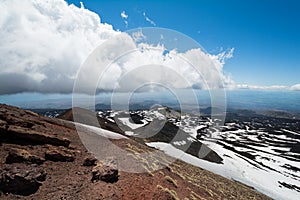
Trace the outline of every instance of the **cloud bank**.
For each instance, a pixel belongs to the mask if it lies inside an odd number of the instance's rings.
[[[256,85],[240,84],[236,84],[234,88],[237,89],[242,89],[259,90],[285,90],[300,91],[300,84],[297,84],[290,87],[291,86],[279,85],[266,86]]]
[[[24,92],[59,93],[71,93],[73,89],[73,84],[81,65],[92,51],[100,44],[119,34],[110,24],[102,23],[100,18],[97,14],[85,9],[82,3],[80,8],[73,5],[68,5],[64,0],[50,0],[46,1],[42,0],[1,0],[0,11],[0,94],[10,94]],[[152,63],[160,65],[171,65],[183,76],[190,80],[191,85],[181,85],[175,81],[172,86],[181,88],[186,87],[205,88],[205,84],[216,88],[223,87],[229,87],[234,85],[233,79],[223,73],[223,66],[226,59],[232,57],[233,49],[226,53],[222,53],[218,55],[211,55],[199,49],[191,49],[185,52],[181,53],[174,51],[164,54],[164,47],[159,45],[152,48],[148,48],[147,44],[135,44],[134,38],[123,47],[125,48],[129,46],[142,49],[134,55],[130,56],[111,67],[109,76],[104,77],[104,84],[99,86],[99,90],[110,90],[113,86],[118,85],[118,77],[131,70],[137,65]],[[181,66],[182,62],[176,59],[174,55],[182,56],[189,60],[194,64],[200,64],[207,61],[210,58],[211,65],[204,66],[200,69],[202,77],[201,78],[187,67]],[[127,19],[128,15],[125,12],[120,14],[123,19]],[[174,77],[166,75],[164,78],[173,81]],[[144,81],[143,76],[136,79],[138,83]],[[146,20],[153,24],[154,22],[145,15]],[[107,55],[109,58],[109,53],[113,53],[117,49],[112,49]],[[204,78],[209,83],[203,83]],[[221,78],[215,78],[217,74]]]

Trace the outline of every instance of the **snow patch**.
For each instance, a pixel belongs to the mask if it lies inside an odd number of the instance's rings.
[[[254,167],[231,151],[226,149],[219,145],[214,143],[210,143],[209,147],[217,152],[221,152],[225,155],[226,154],[227,156],[222,156],[224,160],[224,164],[218,164],[203,160],[197,158],[178,149],[174,147],[170,144],[161,142],[154,142],[150,143],[146,143],[148,146],[156,148],[163,151],[167,154],[175,158],[179,159],[183,161],[199,167],[213,172],[227,178],[236,180],[253,187],[259,191],[275,199],[284,199],[299,200],[299,193],[296,191],[288,189],[284,187],[280,187],[278,180],[292,184],[296,185],[300,183],[296,180],[290,179],[284,175],[271,170],[266,169],[262,170]],[[294,166],[297,166],[297,163],[291,161]]]
[[[91,132],[96,133],[96,134],[109,139],[128,139],[128,138],[118,133],[117,133],[100,128],[93,126],[83,124],[79,123],[75,123],[77,127],[78,125],[79,127]]]
[[[129,118],[118,118],[123,124],[129,127],[134,130],[135,129],[139,128],[145,125],[145,123],[141,124],[138,124],[130,122]]]

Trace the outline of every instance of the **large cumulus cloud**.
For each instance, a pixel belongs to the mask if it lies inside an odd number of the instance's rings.
[[[121,33],[113,29],[111,25],[103,23],[98,15],[84,8],[82,4],[80,8],[73,5],[68,5],[64,0],[0,0],[0,94],[7,94],[23,92],[64,93],[71,93],[73,89],[73,84],[81,65],[87,57],[98,45]],[[100,85],[99,91],[112,90],[112,85],[116,85],[118,80],[118,76],[131,69],[137,64],[148,63],[156,63],[161,65],[170,64],[177,70],[190,80],[191,85],[202,88],[204,84],[194,72],[182,66],[180,61],[171,58],[156,51],[146,50],[148,51],[142,51],[115,64],[111,70],[111,76],[104,77],[104,84]],[[199,49],[191,49],[183,53],[172,52],[175,54],[180,54],[193,62],[200,63],[209,57],[212,61],[215,67],[207,66],[203,66],[201,73],[204,79],[208,81],[210,86],[221,87],[233,85],[232,79],[223,73],[223,69],[224,59],[231,57],[232,51],[226,54],[212,55],[205,53]],[[180,84],[175,81],[173,87],[181,87]],[[134,45],[134,38],[129,45]],[[222,79],[215,79],[217,74]],[[162,48],[162,52],[164,47],[158,46],[156,48]],[[163,78],[172,78],[170,75]]]

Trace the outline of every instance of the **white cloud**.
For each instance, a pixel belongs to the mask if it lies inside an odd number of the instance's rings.
[[[141,32],[143,31],[137,31],[133,33],[132,36],[133,40],[136,42],[140,42],[146,39],[146,36]]]
[[[300,91],[300,84],[295,84],[297,85],[293,85],[290,89],[296,91]]]
[[[124,22],[126,26],[127,28],[128,26],[128,19],[127,21],[128,15],[124,12],[126,11],[122,11],[120,15],[121,15],[121,16],[124,20]]]
[[[122,57],[110,66],[107,72],[105,72],[99,85],[99,89],[115,89],[122,92],[135,90],[137,86],[142,86],[145,82],[150,83],[158,83],[167,87],[174,88],[188,88],[211,89],[230,87],[234,84],[230,77],[225,76],[222,71],[224,66],[222,64],[218,59],[212,60],[210,55],[204,52],[200,49],[192,49],[186,52],[180,53],[175,50],[165,53],[166,48],[162,45],[153,46],[143,43],[136,45],[134,39],[125,35],[119,41],[113,42],[118,45],[107,46],[105,49],[116,49],[121,41],[124,43],[119,47],[131,49],[135,49],[134,53],[129,53],[126,57]],[[95,68],[90,68],[84,71],[90,72],[93,71],[95,72],[97,67],[104,61],[101,58],[100,63],[93,64]],[[93,81],[90,84],[83,81],[79,84],[92,87]],[[89,80],[91,80],[92,75],[85,75],[85,77],[90,77]],[[112,73],[115,76],[107,76]],[[127,47],[132,44],[132,47]],[[112,60],[106,62],[110,63]]]
[[[235,48],[232,48],[227,51],[225,51],[221,50],[221,53],[220,53],[216,55],[218,60],[223,64],[225,64],[226,60],[227,60],[233,57],[234,49]]]
[[[143,12],[143,15],[146,21],[150,23],[151,25],[156,26],[156,23],[147,16],[145,12]]]
[[[163,80],[163,83],[172,87],[183,88],[188,87],[205,88],[209,87],[213,88],[228,87],[234,85],[233,79],[223,74],[223,66],[226,59],[232,57],[233,49],[228,52],[217,55],[211,55],[204,52],[200,49],[193,49],[180,53],[175,50],[166,53],[163,45],[152,46],[148,44],[136,44],[136,38],[145,38],[139,32],[134,39],[125,34],[114,30],[111,25],[103,23],[98,15],[84,8],[83,3],[80,8],[73,5],[68,5],[64,0],[22,0],[2,0],[0,6],[0,94],[16,93],[25,91],[51,93],[72,93],[73,85],[81,65],[92,51],[99,45],[118,35],[123,35],[118,41],[111,41],[112,45],[101,54],[101,59],[109,61],[114,55],[123,50],[138,49],[135,53],[120,59],[109,68],[108,75],[103,77],[102,83],[99,87],[100,90],[111,90],[116,86],[121,91],[126,91],[145,81],[152,81]],[[146,77],[143,71],[138,70],[138,66],[150,64],[170,67],[158,69],[149,67]],[[86,71],[86,82],[87,87],[95,82],[89,82],[95,75],[94,70]],[[135,75],[119,80],[120,76],[137,69]],[[178,75],[185,78],[188,82],[178,79]],[[147,21],[154,24],[144,13]],[[184,59],[188,59],[191,65],[185,63]],[[197,66],[200,70],[196,71],[192,65]],[[124,11],[123,17],[128,17]],[[161,70],[160,73],[152,70]]]
[[[126,11],[122,11],[121,13],[121,17],[124,19],[127,19],[128,17],[128,15],[124,12]]]
[[[46,92],[68,92],[72,91],[72,83],[80,65],[91,51],[99,44],[119,33],[114,30],[111,25],[102,23],[98,15],[84,8],[83,5],[79,8],[73,5],[68,5],[64,0],[51,0],[47,1],[41,0],[8,0],[6,1],[1,1],[0,24],[0,73],[2,76],[19,77],[23,77],[12,86],[12,81],[6,82],[1,79],[0,93],[6,93],[7,88],[11,87],[16,88],[11,92],[24,90]],[[25,87],[20,80],[27,80],[28,85]]]
[[[83,2],[80,2],[80,5],[83,10],[85,8]]]

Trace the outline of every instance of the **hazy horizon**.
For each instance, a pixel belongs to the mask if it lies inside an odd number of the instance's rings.
[[[227,109],[245,109],[257,111],[265,111],[272,110],[285,111],[295,113],[300,113],[300,93],[293,91],[286,92],[278,91],[245,90],[226,91],[226,101]],[[40,108],[63,109],[67,109],[72,107],[72,94],[46,94],[42,95],[37,93],[29,93],[25,94],[6,95],[2,96],[2,103],[18,106],[24,108]],[[163,94],[158,92],[154,93],[136,93],[131,99],[130,103],[139,103],[147,101],[154,101],[163,105],[169,105],[177,103],[175,96]],[[199,106],[203,108],[210,107],[211,105],[211,100],[208,91],[203,91],[199,90],[195,92],[197,95]],[[103,93],[95,96],[95,104],[111,104],[111,93]],[[84,108],[85,97],[89,99],[88,95],[83,95],[81,100]],[[119,94],[120,100],[122,102],[122,94]],[[180,92],[184,95],[184,90]],[[123,103],[127,105],[127,102]]]

